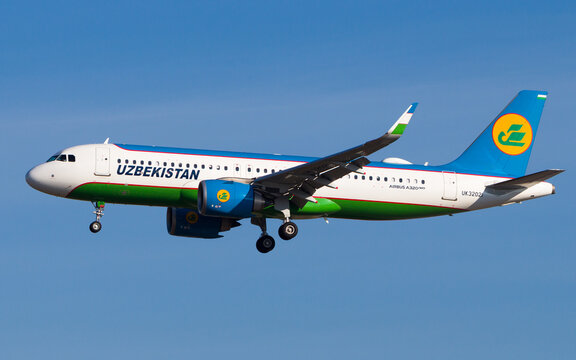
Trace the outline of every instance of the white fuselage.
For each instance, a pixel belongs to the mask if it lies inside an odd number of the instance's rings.
[[[99,184],[123,186],[127,189],[137,188],[188,190],[197,189],[200,181],[209,179],[228,178],[255,178],[305,163],[307,158],[290,158],[274,155],[224,153],[212,154],[196,153],[191,150],[186,153],[156,152],[152,146],[144,150],[128,150],[113,144],[78,145],[64,150],[60,154],[72,154],[75,158],[74,162],[55,160],[38,165],[27,174],[27,182],[38,190],[57,196],[74,198],[73,193],[87,184]],[[528,188],[505,192],[485,189],[490,185],[510,179],[505,177],[444,171],[441,167],[371,163],[362,169],[363,174],[355,173],[347,175],[331,184],[336,188],[323,187],[314,194],[314,198],[360,202],[413,205],[461,211],[474,210],[523,201],[548,195],[554,192],[554,186],[544,181]],[[144,197],[140,203],[137,199],[131,198],[124,203],[166,206],[184,206],[171,200],[148,203]],[[93,201],[99,200],[123,203],[121,196],[110,200],[103,194],[93,193]],[[363,218],[352,215],[346,215],[350,218]],[[377,215],[368,219],[380,219]]]

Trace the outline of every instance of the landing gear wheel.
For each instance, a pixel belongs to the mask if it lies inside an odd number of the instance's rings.
[[[280,237],[284,240],[289,240],[295,237],[298,233],[298,228],[296,224],[290,221],[288,221],[281,225],[278,231]]]
[[[264,235],[257,240],[256,245],[257,250],[262,253],[267,253],[274,249],[275,245],[275,241],[272,237],[268,235]]]
[[[95,221],[90,224],[89,228],[92,233],[96,233],[100,231],[102,227],[101,223],[97,221]]]
[[[105,203],[101,201],[93,201],[92,204],[96,210],[93,212],[96,216],[96,221],[92,222],[89,227],[89,228],[92,233],[96,233],[100,231],[102,227],[100,220],[104,214],[104,211]]]

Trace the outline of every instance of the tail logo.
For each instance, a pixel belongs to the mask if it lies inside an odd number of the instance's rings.
[[[228,201],[230,198],[230,193],[226,190],[223,189],[217,192],[217,197],[219,201],[223,203]]]
[[[510,113],[502,116],[495,121],[492,132],[493,141],[499,150],[509,155],[518,155],[523,153],[530,147],[533,137],[532,129],[530,124],[523,116],[516,114]]]

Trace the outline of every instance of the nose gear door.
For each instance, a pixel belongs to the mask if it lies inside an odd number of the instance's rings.
[[[95,173],[95,175],[102,176],[110,176],[110,159],[109,161],[110,153],[110,149],[107,147],[97,147],[96,150]]]

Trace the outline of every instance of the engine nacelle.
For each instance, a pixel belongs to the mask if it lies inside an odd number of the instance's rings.
[[[167,229],[169,234],[177,236],[203,238],[216,238],[223,237],[219,233],[241,225],[236,220],[218,217],[209,217],[200,215],[196,210],[181,208],[167,208]]]
[[[206,180],[200,182],[198,190],[198,207],[200,214],[208,216],[214,216],[237,219],[251,217],[253,211],[257,211],[262,210],[265,206],[265,200],[258,191],[255,191],[251,185],[227,180]]]

